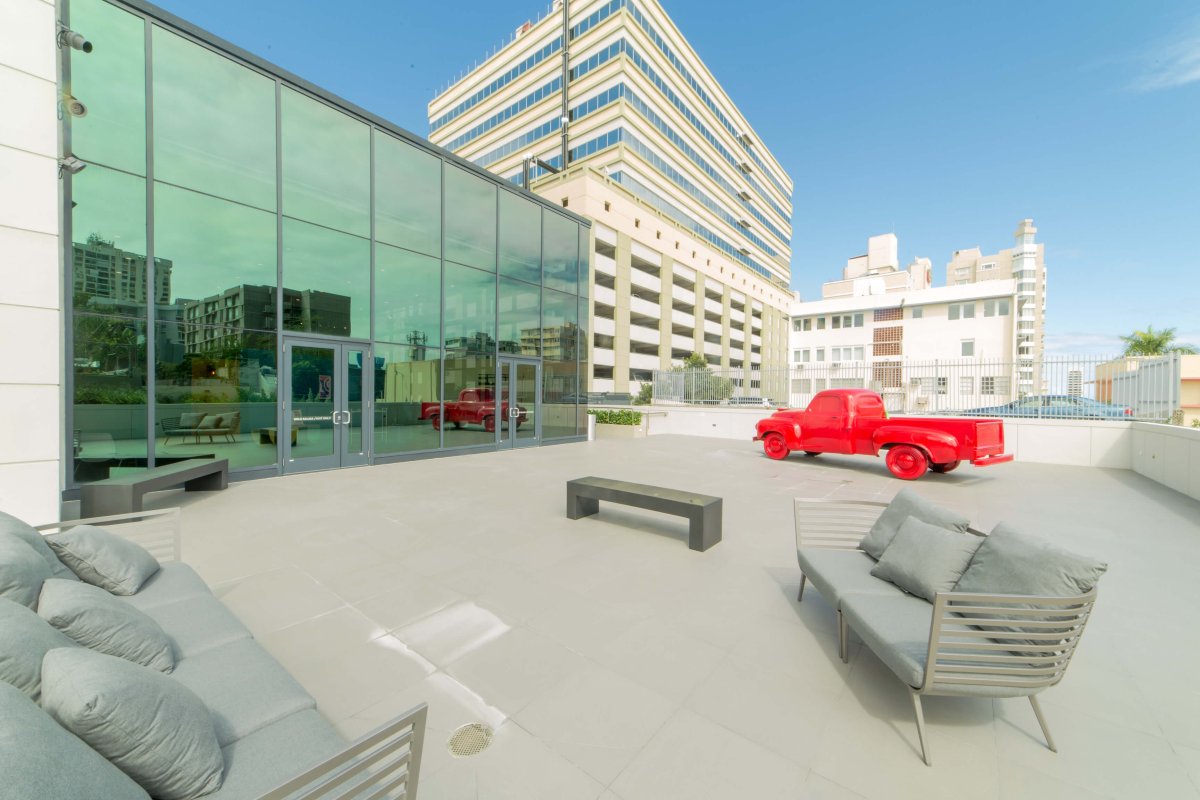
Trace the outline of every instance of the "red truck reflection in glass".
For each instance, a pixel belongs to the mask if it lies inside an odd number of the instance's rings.
[[[457,401],[447,401],[443,404],[435,403],[421,403],[420,418],[430,420],[435,430],[440,430],[444,421],[457,429],[466,424],[482,425],[489,433],[495,431],[496,411],[496,400],[494,390],[489,388],[467,388],[460,391]],[[517,406],[518,414],[514,419],[518,428],[526,419],[526,412],[523,407]],[[503,401],[500,405],[500,415],[506,422],[510,420],[508,403]]]
[[[1011,461],[1014,456],[1004,453],[1004,423],[998,419],[971,419],[947,417],[888,417],[882,398],[876,393],[861,389],[833,389],[817,393],[806,410],[782,410],[757,423],[755,441],[762,441],[767,457],[781,460],[797,449],[813,457],[823,453],[877,455],[884,454],[887,467],[898,478],[915,481],[929,469],[939,473],[951,472],[964,460],[981,467]]]

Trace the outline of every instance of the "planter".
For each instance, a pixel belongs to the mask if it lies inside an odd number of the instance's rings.
[[[646,421],[644,417],[639,425],[595,424],[595,439],[625,439],[644,438],[647,434]]]

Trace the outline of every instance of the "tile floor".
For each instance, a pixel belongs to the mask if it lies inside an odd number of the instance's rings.
[[[423,701],[431,709],[419,793],[424,800],[471,798],[670,800],[674,798],[1200,798],[1200,623],[1200,580],[1200,504],[1129,472],[1015,463],[924,478],[913,487],[935,501],[962,509],[984,530],[1003,519],[1110,562],[1093,619],[1065,681],[1041,696],[1061,752],[1047,751],[1026,700],[931,698],[925,702],[934,766],[921,763],[907,691],[869,651],[853,642],[849,666],[837,659],[833,609],[812,589],[798,605],[791,497],[824,496],[888,499],[902,486],[876,461],[841,456],[771,462],[750,442],[660,436],[449,458],[238,483],[219,494],[160,493],[151,506],[184,505],[184,557],[318,700],[320,710],[350,738]],[[564,480],[593,473],[724,496],[724,541],[704,554],[687,550],[685,521],[612,505],[581,521],[565,519]],[[443,745],[453,728],[476,720],[496,728],[493,746],[475,759],[453,759]]]

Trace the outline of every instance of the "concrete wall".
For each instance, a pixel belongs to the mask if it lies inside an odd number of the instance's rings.
[[[1132,469],[1138,473],[1200,501],[1200,429],[1150,423],[1134,422],[1132,426]]]
[[[57,166],[58,153],[56,16],[54,3],[43,0],[3,0],[0,4],[0,365],[0,509],[34,523],[59,520],[63,419],[61,386],[63,372],[61,310],[62,303]]]

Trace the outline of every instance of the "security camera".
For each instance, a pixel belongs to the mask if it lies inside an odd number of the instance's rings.
[[[59,47],[67,47],[87,53],[93,52],[93,45],[81,34],[63,27],[58,34],[58,41]]]
[[[74,117],[85,117],[88,112],[86,105],[73,96],[69,96],[65,101],[64,105],[67,112]]]
[[[58,160],[59,173],[68,172],[73,175],[84,170],[87,165],[87,161],[82,161],[74,156],[64,156]]]

